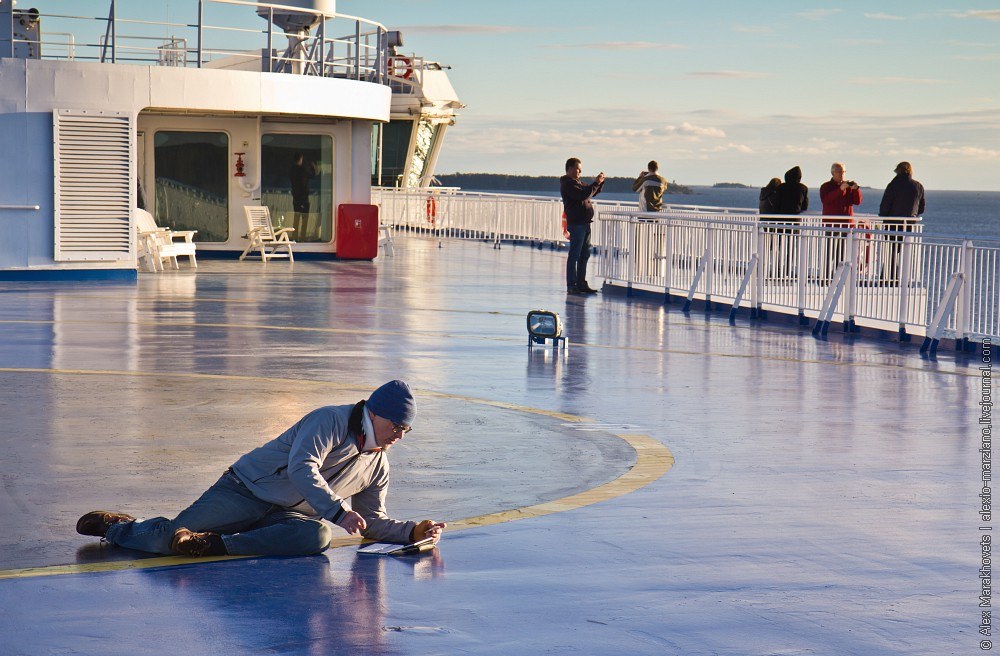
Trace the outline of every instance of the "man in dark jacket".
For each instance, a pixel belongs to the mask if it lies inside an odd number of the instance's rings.
[[[787,278],[792,272],[798,257],[798,245],[797,230],[782,228],[768,228],[765,235],[770,243],[771,265],[777,279]],[[808,187],[801,183],[802,173],[800,167],[796,166],[784,173],[784,182],[777,187],[774,197],[774,210],[771,214],[796,215],[808,209]],[[790,217],[773,217],[760,219],[764,221],[779,221],[783,223],[799,222],[799,219]]]
[[[923,185],[912,178],[912,165],[904,160],[898,164],[894,171],[897,175],[886,187],[880,205],[879,216],[884,217],[883,224],[885,230],[904,232],[911,231],[915,218],[924,213],[925,207],[925,195]],[[883,281],[895,284],[899,284],[899,259],[903,235],[888,235],[887,240],[888,244],[887,265],[883,270]]]
[[[566,174],[560,178],[560,191],[563,202],[570,242],[566,273],[567,293],[572,294],[588,294],[598,292],[587,284],[586,269],[589,260],[591,247],[591,226],[594,215],[594,209],[590,199],[602,190],[605,179],[604,172],[599,173],[594,182],[588,185],[581,182],[582,164],[578,158],[569,158],[565,166]]]
[[[808,210],[808,187],[801,183],[802,173],[800,167],[796,166],[784,173],[785,182],[778,187],[777,194],[777,208],[774,214],[796,215]]]

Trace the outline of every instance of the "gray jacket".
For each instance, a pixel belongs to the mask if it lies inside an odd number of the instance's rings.
[[[389,477],[389,462],[385,451],[360,452],[360,436],[350,430],[349,425],[353,405],[321,407],[309,413],[281,435],[244,455],[232,467],[234,473],[258,498],[304,514],[320,516],[335,523],[349,510],[353,509],[365,519],[368,528],[363,533],[366,538],[389,542],[408,543],[415,522],[396,521],[387,516],[385,506]]]

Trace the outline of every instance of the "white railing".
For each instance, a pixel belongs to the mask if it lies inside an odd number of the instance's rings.
[[[392,225],[397,231],[429,233],[440,238],[485,240],[498,245],[504,242],[527,242],[557,246],[569,240],[562,231],[562,201],[557,197],[466,192],[453,188],[403,188],[373,187],[373,202],[381,207],[381,222]],[[638,204],[633,202],[595,201],[597,211],[610,211],[637,210]]]
[[[638,213],[636,203],[594,201],[597,217],[592,241],[598,252],[596,273],[612,285],[750,308],[752,313],[773,312],[817,319],[825,302],[836,300],[832,316],[847,327],[864,326],[924,337],[936,311],[952,299],[955,306],[942,322],[942,332],[928,337],[950,336],[959,339],[1000,338],[1000,243],[974,243],[966,239],[923,236],[920,219],[886,223],[877,216],[858,216],[854,227],[844,227],[844,217],[801,216],[798,223],[782,223],[787,217],[762,217],[754,210],[671,205],[658,213]],[[568,241],[561,229],[562,204],[559,198],[468,192],[447,188],[414,189],[374,188],[372,201],[381,206],[381,220],[401,233],[420,232],[442,239],[481,239],[499,246],[502,242],[560,245]],[[844,269],[843,283],[838,290],[833,283],[839,265]],[[947,297],[957,275],[957,299]]]
[[[1000,244],[987,245],[956,238],[923,236],[919,222],[903,227],[864,216],[854,228],[824,224],[819,216],[802,217],[802,223],[779,223],[731,217],[693,218],[671,211],[654,214],[622,212],[602,213],[599,224],[604,246],[599,256],[599,272],[610,284],[750,308],[751,313],[770,311],[817,319],[825,301],[836,301],[832,317],[850,328],[858,325],[939,339],[943,336],[975,340],[1000,335],[998,274],[1000,269]],[[940,333],[927,336],[927,328],[939,307],[948,300],[947,292],[957,274],[960,281],[953,311],[946,316]],[[836,270],[843,264],[845,277],[841,289],[834,289]],[[749,281],[741,297],[739,289]]]

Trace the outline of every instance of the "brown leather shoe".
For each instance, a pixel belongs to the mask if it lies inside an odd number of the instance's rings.
[[[118,513],[106,511],[92,511],[82,516],[77,522],[76,529],[79,534],[104,538],[110,526],[117,523],[129,521],[135,521],[135,517],[122,513]]]
[[[227,552],[219,534],[210,532],[194,532],[184,528],[180,528],[175,531],[170,544],[170,550],[179,555],[194,557],[201,557],[217,555],[226,555]]]

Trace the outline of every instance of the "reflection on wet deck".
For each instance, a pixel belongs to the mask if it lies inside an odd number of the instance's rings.
[[[306,559],[251,559],[156,569],[0,579],[1,632],[16,655],[75,649],[80,653],[158,654],[164,641],[187,653],[437,653],[930,654],[967,653],[978,646],[976,503],[978,362],[952,353],[921,360],[914,347],[839,336],[817,341],[805,329],[751,324],[617,296],[567,297],[561,293],[562,253],[430,240],[399,239],[396,257],[367,262],[244,263],[205,261],[199,270],[140,276],[138,286],[0,284],[0,400],[5,422],[2,569],[136,557],[75,535],[72,524],[81,512],[106,505],[148,514],[174,510],[200,492],[244,450],[274,435],[315,404],[354,401],[388,378],[401,377],[423,392],[418,430],[394,454],[390,510],[401,516],[441,513],[453,519],[565,497],[612,480],[635,463],[635,452],[615,434],[645,434],[669,446],[678,461],[668,474],[637,491],[575,510],[452,533],[430,557],[358,560],[349,547]],[[538,307],[561,313],[572,345],[566,353],[526,345],[524,313]]]

